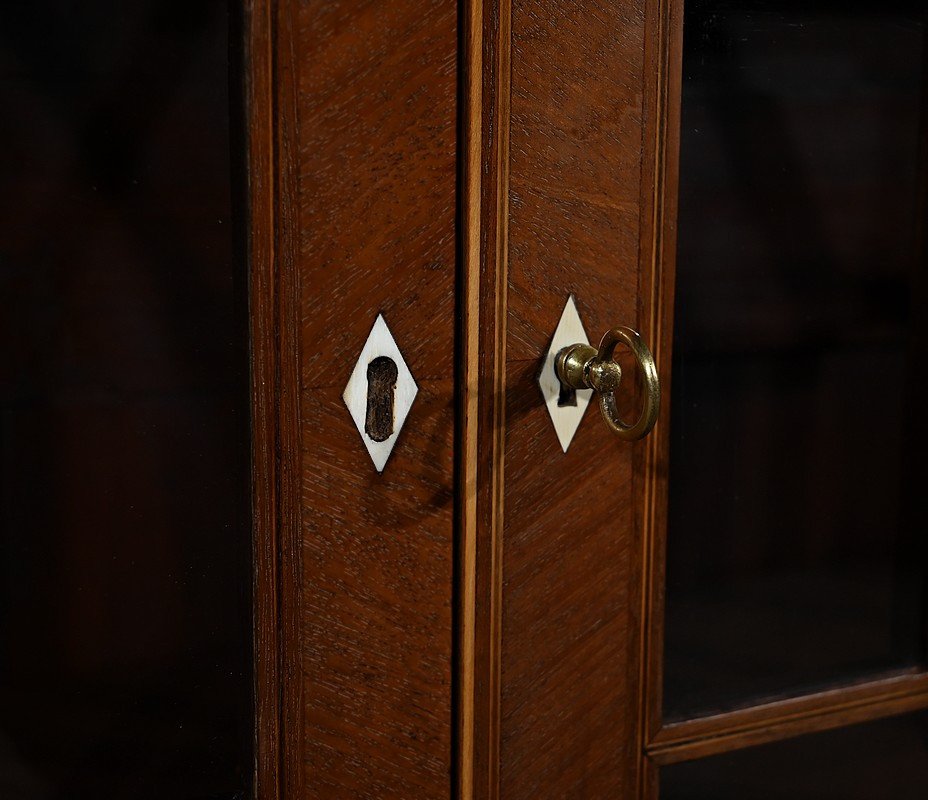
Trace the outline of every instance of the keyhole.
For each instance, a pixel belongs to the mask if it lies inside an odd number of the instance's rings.
[[[368,387],[365,432],[373,441],[382,442],[386,440],[393,434],[394,418],[394,394],[398,373],[397,365],[390,357],[380,356],[369,362],[367,370]]]
[[[559,396],[557,402],[557,407],[577,407],[577,401],[576,390],[560,382]]]
[[[576,390],[561,383],[557,403],[558,407],[577,407],[577,401]]]

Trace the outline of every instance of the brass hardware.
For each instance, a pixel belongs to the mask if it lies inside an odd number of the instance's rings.
[[[658,418],[660,399],[660,386],[656,367],[652,354],[638,333],[629,328],[621,327],[609,331],[603,336],[598,350],[590,345],[579,343],[567,346],[558,351],[555,360],[555,372],[562,386],[569,390],[592,389],[597,392],[603,417],[610,429],[621,438],[627,440],[641,439],[651,431]],[[618,416],[615,398],[622,376],[621,367],[612,359],[618,343],[623,343],[631,349],[642,372],[644,389],[644,404],[638,420],[632,425],[627,425]]]

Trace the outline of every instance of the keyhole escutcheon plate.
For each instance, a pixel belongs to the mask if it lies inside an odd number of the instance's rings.
[[[343,394],[344,401],[377,471],[382,472],[391,454],[419,389],[382,314],[379,314],[357,360]]]
[[[561,448],[566,453],[584,415],[593,393],[591,389],[579,389],[569,390],[561,384],[555,370],[555,359],[561,348],[576,342],[588,343],[588,339],[579,315],[573,295],[569,295],[545,356],[538,379],[539,386]]]

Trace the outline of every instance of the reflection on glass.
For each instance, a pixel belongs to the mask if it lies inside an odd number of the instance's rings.
[[[673,374],[665,657],[665,716],[679,718],[919,664],[923,657],[928,430],[928,284],[925,267],[925,5],[914,0],[855,1],[687,0],[685,6],[679,221]]]
[[[880,721],[798,738],[663,768],[660,773],[660,800],[824,800],[923,800],[928,794],[928,715],[921,714]]]
[[[141,0],[70,3],[37,1],[4,4],[0,13],[0,295],[0,699],[0,796],[5,800],[244,798],[250,791],[251,748],[247,362],[241,277],[231,224],[228,22],[226,3]]]

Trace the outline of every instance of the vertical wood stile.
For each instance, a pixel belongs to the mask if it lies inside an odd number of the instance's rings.
[[[459,773],[459,798],[499,798],[500,666],[504,452],[505,439],[508,189],[509,136],[510,0],[474,0],[466,5],[463,41],[463,146],[461,188],[462,215],[462,305],[464,364],[462,419],[460,588]]]

